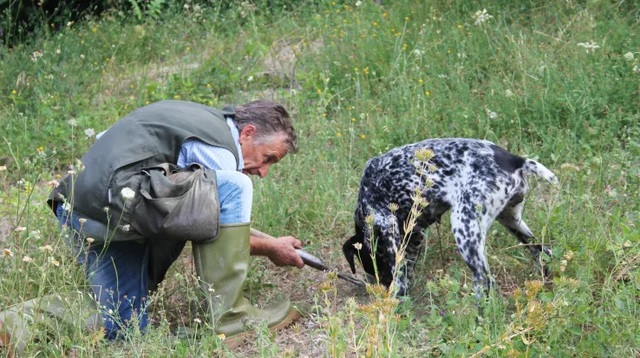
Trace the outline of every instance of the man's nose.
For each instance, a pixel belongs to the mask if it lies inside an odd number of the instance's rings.
[[[260,177],[263,178],[267,175],[270,167],[269,165],[265,165],[258,169]]]

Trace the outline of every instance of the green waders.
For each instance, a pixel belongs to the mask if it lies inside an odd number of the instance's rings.
[[[238,345],[251,334],[251,323],[265,322],[271,331],[285,327],[298,318],[299,314],[288,301],[277,304],[261,309],[254,307],[243,294],[243,286],[248,272],[250,257],[250,225],[247,223],[235,225],[221,225],[218,237],[212,241],[203,243],[196,242],[192,244],[196,271],[200,281],[200,286],[207,298],[210,315],[217,334],[224,334],[226,344],[231,347]]]

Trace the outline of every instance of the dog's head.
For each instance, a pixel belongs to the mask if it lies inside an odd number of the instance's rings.
[[[375,275],[375,268],[369,246],[364,241],[363,231],[356,228],[356,233],[343,244],[343,252],[353,274],[357,273],[356,272],[355,259],[357,258],[365,272],[371,275]]]

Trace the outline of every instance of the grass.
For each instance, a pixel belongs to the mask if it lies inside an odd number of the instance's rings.
[[[553,256],[548,262],[554,277],[551,284],[543,286],[526,250],[497,225],[490,230],[487,256],[498,287],[484,304],[484,316],[478,321],[470,272],[457,253],[447,220],[430,228],[409,301],[400,303],[378,287],[370,287],[368,294],[312,269],[277,268],[261,258],[254,259],[247,292],[257,304],[287,296],[309,313],[298,325],[275,337],[259,329],[254,342],[231,352],[222,346],[204,321],[204,310],[187,252],[177,263],[150,305],[156,325],[149,333],[118,344],[108,344],[82,332],[78,326],[28,346],[26,356],[246,356],[283,357],[536,356],[639,356],[640,233],[639,229],[640,153],[640,48],[638,11],[628,1],[490,2],[463,1],[339,2],[321,0],[314,2],[233,2],[222,8],[204,1],[199,8],[170,6],[164,12],[131,17],[115,10],[71,24],[53,33],[38,35],[12,48],[0,48],[0,108],[3,128],[0,155],[0,309],[52,292],[71,294],[83,288],[82,274],[63,244],[63,234],[44,203],[49,191],[48,183],[68,171],[93,141],[92,133],[103,131],[124,114],[144,104],[163,99],[188,99],[217,107],[263,96],[281,101],[292,111],[300,139],[300,152],[273,167],[267,179],[255,181],[254,225],[265,233],[300,237],[307,249],[343,272],[348,270],[339,248],[352,231],[352,218],[361,172],[367,159],[398,145],[434,137],[471,137],[491,140],[515,153],[537,159],[557,174],[561,185],[554,189],[541,182],[534,183],[524,216],[539,240],[552,243]],[[181,325],[200,327],[200,340],[170,340],[170,331]],[[477,17],[485,7],[490,18]]]

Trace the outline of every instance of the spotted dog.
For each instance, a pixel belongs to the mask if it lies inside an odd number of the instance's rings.
[[[377,272],[380,283],[389,286],[395,277],[396,296],[406,296],[420,246],[424,239],[423,229],[439,221],[444,213],[451,209],[451,225],[458,249],[473,274],[475,294],[479,297],[492,286],[485,250],[486,233],[495,219],[503,225],[522,243],[528,246],[537,263],[541,250],[550,255],[550,250],[540,244],[530,244],[533,235],[521,217],[525,196],[528,190],[527,175],[534,174],[556,185],[558,179],[551,171],[538,162],[512,154],[488,141],[469,139],[432,139],[396,148],[367,162],[361,181],[355,215],[355,234],[344,243],[343,252],[353,273],[356,274],[355,257],[359,260],[365,272],[371,276]],[[405,226],[412,210],[417,213],[414,226],[407,233]],[[403,264],[396,266],[396,254],[406,245]]]

